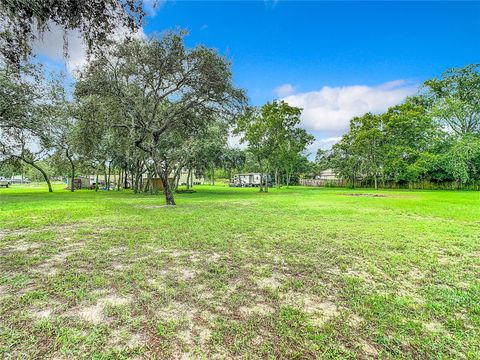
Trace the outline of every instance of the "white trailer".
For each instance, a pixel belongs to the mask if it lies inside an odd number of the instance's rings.
[[[230,186],[233,187],[260,187],[261,183],[261,174],[259,173],[245,173],[243,174],[237,174],[231,179]],[[271,181],[269,176],[265,175],[263,175],[263,179],[268,179],[268,185],[271,186]]]
[[[8,188],[10,185],[10,181],[3,177],[0,177],[0,187],[3,187],[1,186]]]

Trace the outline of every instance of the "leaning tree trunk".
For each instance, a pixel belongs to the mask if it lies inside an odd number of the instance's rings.
[[[175,206],[176,204],[174,200],[174,196],[169,182],[169,178],[170,170],[167,162],[163,159],[157,159],[153,157],[154,162],[156,171],[162,183],[163,187],[163,191],[166,201],[166,205],[171,206]]]
[[[177,170],[174,173],[174,190],[175,192],[178,191],[180,178],[181,174],[181,167],[179,166]]]
[[[22,159],[24,162],[30,165],[39,171],[40,171],[44,178],[47,183],[49,192],[53,192],[52,186],[48,176],[46,172],[39,166],[37,165],[33,162],[29,162],[23,159]]]

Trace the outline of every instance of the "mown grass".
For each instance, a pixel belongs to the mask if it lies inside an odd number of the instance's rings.
[[[212,357],[283,358],[478,358],[480,354],[480,196],[479,192],[387,191],[305,188],[273,189],[266,195],[254,189],[199,186],[195,194],[178,194],[176,208],[165,207],[162,196],[135,195],[128,191],[101,192],[79,191],[72,194],[58,187],[53,194],[46,193],[44,188],[18,187],[0,190],[0,357],[25,358],[208,358]]]

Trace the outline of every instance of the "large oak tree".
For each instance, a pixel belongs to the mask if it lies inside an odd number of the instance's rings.
[[[191,49],[185,48],[183,40],[184,32],[168,32],[160,38],[155,37],[119,43],[107,49],[88,65],[76,86],[76,97],[96,95],[107,107],[118,110],[119,116],[112,116],[110,126],[123,129],[128,132],[133,144],[148,156],[163,184],[166,203],[171,206],[175,203],[169,179],[177,165],[176,157],[178,153],[176,148],[181,146],[183,142],[200,134],[203,129],[219,119],[230,120],[242,111],[245,99],[244,92],[233,87],[230,63],[211,49],[201,46]]]

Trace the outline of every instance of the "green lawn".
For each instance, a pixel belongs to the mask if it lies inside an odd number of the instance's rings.
[[[177,208],[164,207],[163,196],[135,195],[128,191],[106,192],[78,191],[72,194],[58,187],[52,195],[36,187],[0,189],[0,358],[212,358],[244,357],[249,358],[480,358],[480,192],[348,190],[292,187],[261,194],[256,189],[198,186],[196,194],[177,194]],[[351,196],[373,194],[382,196]]]

